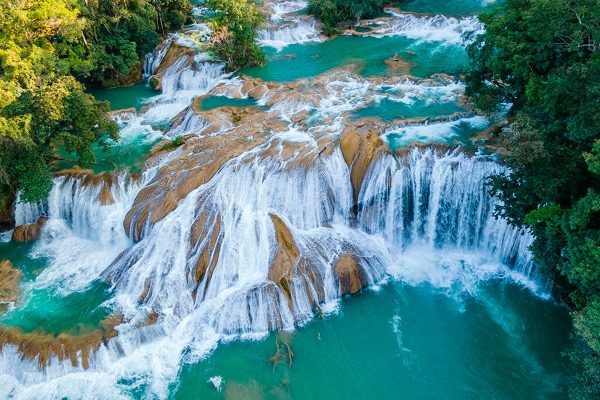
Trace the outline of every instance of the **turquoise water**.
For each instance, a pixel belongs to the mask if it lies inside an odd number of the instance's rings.
[[[105,318],[110,314],[110,310],[101,304],[109,298],[107,283],[96,281],[86,290],[65,295],[61,294],[55,286],[39,286],[29,287],[47,266],[48,260],[43,257],[32,257],[31,255],[35,242],[20,243],[8,242],[9,243],[0,242],[0,249],[1,259],[9,259],[22,273],[22,294],[13,310],[0,314],[0,325],[19,327],[25,332],[40,331],[46,333],[59,334],[64,332],[72,334],[84,334],[97,327],[101,320]]]
[[[256,105],[256,101],[251,98],[240,98],[242,99],[231,98],[224,96],[210,96],[202,99],[201,110],[209,110],[225,106],[243,107],[252,106]]]
[[[177,377],[170,386],[168,397],[176,399],[356,399],[524,399],[565,399],[569,372],[565,368],[566,362],[561,353],[569,348],[570,318],[565,308],[505,278],[442,289],[427,283],[413,285],[400,281],[391,281],[378,290],[368,290],[341,300],[338,313],[316,319],[292,332],[277,332],[257,341],[235,341],[221,344],[203,360],[188,362],[184,357]],[[328,41],[289,46],[280,52],[268,49],[269,60],[264,67],[245,69],[242,73],[268,80],[283,82],[317,75],[352,63],[363,77],[388,74],[384,60],[396,54],[415,64],[410,73],[423,77],[440,72],[454,73],[467,63],[464,49],[435,42],[425,43],[401,37],[368,37],[340,36]],[[0,259],[9,258],[23,273],[24,295],[15,309],[0,316],[0,324],[19,327],[25,331],[82,334],[92,330],[113,311],[103,304],[113,295],[105,283],[96,280],[83,291],[64,294],[55,286],[32,286],[48,264],[46,259],[29,256],[34,244],[0,243]],[[352,118],[379,117],[388,122],[400,118],[447,116],[464,109],[454,102],[417,100],[411,104],[385,99],[354,111]],[[140,169],[153,142],[130,134],[110,150],[96,149],[99,162],[93,167],[96,172],[125,168]],[[403,131],[388,135],[387,140],[392,149],[407,145],[416,138],[426,142],[461,143],[468,148],[471,136],[484,126],[458,123],[430,136],[409,136]],[[111,101],[113,109],[142,107],[144,100],[155,94],[143,83],[129,87],[95,92],[98,98]],[[464,14],[480,10],[482,2],[471,0],[452,2],[437,0],[416,0],[403,3],[403,9]],[[223,106],[255,106],[254,100],[211,96],[203,99],[202,108],[208,110]],[[137,385],[127,393],[134,398],[147,398],[148,382],[132,373],[118,383]],[[276,344],[288,343],[294,354],[291,367],[285,346],[281,348],[281,360],[274,365],[269,359],[276,353]],[[157,351],[141,361],[166,368],[155,372],[159,376],[171,367],[161,364],[161,353]],[[222,391],[217,391],[208,380],[216,375],[224,379]],[[57,168],[71,167],[73,163],[62,161]]]
[[[157,95],[158,93],[150,87],[146,81],[142,81],[127,87],[123,87],[107,89],[95,88],[90,88],[90,93],[94,95],[98,100],[109,101],[111,110],[117,110],[131,108],[141,109],[149,98]]]
[[[439,72],[452,73],[462,70],[467,61],[465,49],[458,46],[444,46],[437,42],[427,43],[420,43],[414,40],[402,37],[384,37],[380,38],[356,36],[339,36],[321,43],[311,43],[291,45],[279,52],[267,48],[268,60],[266,66],[250,68],[240,71],[244,74],[270,81],[285,82],[317,75],[337,67],[353,64],[357,68],[357,72],[365,77],[387,74],[387,67],[383,61],[397,54],[415,65],[410,71],[413,75],[420,77],[427,77]]]
[[[467,111],[454,102],[448,102],[444,103],[436,102],[429,102],[421,100],[415,102],[411,104],[407,104],[402,102],[394,101],[384,98],[378,103],[356,110],[353,115],[354,119],[365,117],[379,117],[384,121],[389,122],[395,119],[404,119],[425,116],[430,117],[434,117],[451,115],[456,112]]]
[[[57,162],[54,166],[56,170],[68,169],[77,166],[90,169],[97,173],[126,169],[132,171],[140,171],[143,167],[145,161],[153,145],[161,139],[148,140],[142,135],[138,137],[121,137],[117,142],[112,142],[108,148],[96,145],[93,147],[97,162],[90,165],[81,165],[75,161],[75,155],[66,153],[61,154],[65,159]]]
[[[420,13],[447,14],[452,15],[477,14],[483,9],[490,7],[495,2],[488,0],[465,0],[459,1],[437,0],[407,0],[403,2],[395,3],[394,5],[405,11]]]
[[[292,333],[276,333],[261,341],[234,342],[222,345],[207,359],[197,364],[185,366],[173,391],[175,399],[290,399],[346,399],[350,398],[379,399],[507,399],[566,399],[566,384],[561,353],[569,344],[569,317],[565,309],[535,296],[528,290],[508,282],[492,281],[482,285],[475,295],[450,295],[425,284],[416,287],[401,283],[391,283],[378,293],[370,291],[344,299],[341,313],[316,320]],[[290,344],[294,355],[291,369],[286,356],[275,367],[268,359],[275,354],[275,337]],[[218,375],[224,379],[223,390],[219,393],[207,379]]]

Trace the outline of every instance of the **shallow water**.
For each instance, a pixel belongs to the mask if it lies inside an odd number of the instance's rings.
[[[396,54],[415,65],[409,70],[411,74],[421,77],[426,77],[438,72],[453,73],[461,70],[467,63],[466,53],[462,47],[452,45],[440,47],[438,42],[421,42],[400,36],[381,37],[383,38],[341,35],[327,41],[318,43],[308,43],[288,46],[281,51],[268,49],[268,61],[265,66],[249,68],[240,72],[269,81],[285,82],[317,75],[334,68],[350,64],[355,65],[358,73],[364,76],[384,75],[388,72],[384,61]]]

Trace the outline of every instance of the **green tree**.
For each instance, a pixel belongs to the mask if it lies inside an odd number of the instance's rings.
[[[191,21],[191,6],[188,0],[129,0],[123,1],[101,0],[79,0],[78,2],[85,25],[82,37],[92,68],[88,71],[82,71],[84,77],[103,86],[108,87],[129,84],[141,79],[142,58],[145,54],[154,50],[161,37]]]
[[[491,186],[504,203],[497,211],[515,224],[529,227],[536,236],[532,249],[539,265],[554,281],[557,294],[566,299],[574,309],[574,326],[582,342],[571,358],[581,367],[578,385],[573,386],[571,397],[578,399],[600,397],[600,352],[597,329],[600,323],[600,190],[600,4],[597,0],[507,0],[493,11],[480,16],[486,31],[469,48],[473,68],[467,76],[467,94],[472,95],[480,108],[489,112],[496,111],[499,105],[509,103],[511,107],[508,116],[511,126],[500,135],[510,151],[505,161],[512,171],[509,175],[494,177]]]
[[[308,7],[308,12],[314,15],[323,22],[324,28],[327,35],[332,35],[339,32],[352,24],[358,20],[364,18],[373,18],[380,15],[384,7],[390,1],[384,0],[309,0]]]
[[[0,155],[0,191],[11,194],[20,189],[25,200],[37,200],[45,197],[51,185],[49,164],[59,146],[76,153],[82,162],[94,162],[92,146],[97,140],[106,137],[116,138],[116,125],[106,115],[107,105],[96,101],[93,97],[85,93],[83,86],[69,74],[91,69],[92,64],[78,54],[78,49],[85,26],[74,3],[67,1],[24,0],[19,2],[0,0]],[[70,44],[74,51],[65,51]]]
[[[264,15],[256,8],[254,3],[248,0],[208,0],[207,5],[215,11],[215,17],[211,23],[212,35],[211,51],[226,64],[228,70],[233,70],[263,64],[265,59],[264,53],[257,43],[257,30],[264,22]]]

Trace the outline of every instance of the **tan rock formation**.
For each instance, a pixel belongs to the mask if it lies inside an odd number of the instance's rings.
[[[354,193],[354,199],[356,202],[367,170],[371,163],[387,150],[387,146],[379,136],[379,133],[376,127],[368,125],[363,125],[355,127],[351,126],[345,129],[340,138],[340,146],[344,159],[351,170],[351,181]]]
[[[41,232],[43,225],[47,222],[48,218],[44,217],[39,217],[37,221],[31,224],[26,224],[16,227],[12,234],[12,240],[16,242],[24,242],[33,240],[37,240],[40,238]]]
[[[0,260],[0,303],[11,303],[17,301],[19,294],[19,286],[22,276],[21,271],[14,267],[10,261],[6,260]]]
[[[89,357],[106,341],[117,336],[117,332],[114,328],[121,323],[121,317],[113,316],[102,321],[99,328],[87,334],[79,335],[73,335],[66,333],[62,333],[56,336],[52,334],[40,332],[34,332],[26,333],[15,327],[0,327],[0,349],[8,344],[16,346],[21,354],[25,357],[31,359],[37,358],[39,365],[46,368],[52,356],[56,357],[60,360],[70,360],[73,366],[78,366],[80,361],[83,368],[89,368]]]
[[[406,60],[396,54],[390,58],[385,60],[385,63],[388,68],[389,72],[396,73],[406,74],[410,72],[410,70],[414,65],[414,64]]]
[[[366,276],[362,268],[359,263],[359,260],[353,254],[341,254],[334,263],[334,274],[339,286],[339,290],[340,294],[354,294],[361,290],[367,283]]]

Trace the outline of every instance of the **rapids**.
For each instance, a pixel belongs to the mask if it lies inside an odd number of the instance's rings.
[[[114,89],[100,94],[134,110],[114,111],[124,143],[145,150],[98,155],[115,158],[102,173],[75,168],[57,172],[48,200],[36,203],[15,202],[15,225],[31,224],[47,216],[38,241],[27,243],[11,241],[11,232],[0,235],[0,253],[23,272],[19,298],[0,317],[3,340],[0,355],[0,398],[246,398],[565,398],[565,380],[559,353],[569,345],[567,312],[551,300],[547,283],[536,270],[529,248],[533,237],[493,215],[499,201],[488,193],[487,180],[495,174],[511,173],[473,137],[494,122],[475,113],[464,96],[464,86],[454,74],[466,60],[463,33],[482,29],[473,13],[487,2],[459,1],[451,14],[408,14],[395,7],[331,40],[323,37],[319,23],[303,12],[305,0],[267,1],[261,6],[270,17],[258,36],[269,57],[265,66],[229,73],[205,51],[211,34],[201,4],[193,10],[198,22],[169,38],[143,61],[146,81],[136,88]],[[438,0],[407,1],[405,10],[440,12]],[[406,71],[389,67],[400,59],[408,61]]]

